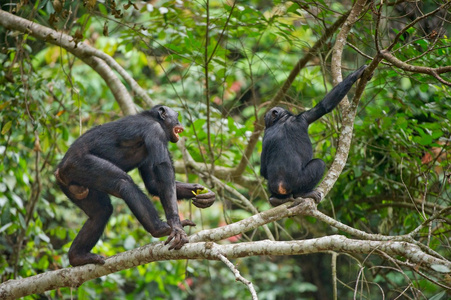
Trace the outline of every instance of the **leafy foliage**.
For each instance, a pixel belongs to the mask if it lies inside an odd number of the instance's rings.
[[[193,159],[206,165],[233,168],[240,163],[256,122],[301,56],[339,16],[349,10],[351,3],[334,1],[277,1],[201,2],[173,0],[150,2],[112,1],[58,1],[12,2],[0,7],[38,23],[64,32],[110,55],[145,89],[155,102],[178,108],[185,128],[186,146]],[[74,139],[91,127],[120,117],[119,107],[104,81],[91,68],[62,49],[25,35],[0,28],[0,211],[0,274],[2,282],[68,266],[67,250],[85,216],[68,201],[56,187],[52,171]],[[320,209],[342,222],[365,231],[390,235],[401,235],[410,232],[439,210],[450,206],[450,166],[451,98],[450,89],[429,75],[407,72],[390,65],[379,65],[360,103],[354,127],[354,138],[345,170]],[[233,274],[219,263],[203,261],[165,261],[142,266],[88,282],[75,290],[65,289],[49,292],[46,297],[67,298],[71,295],[79,298],[174,299],[209,299],[213,294],[222,299],[248,298],[248,290],[234,282]],[[255,284],[262,299],[310,299],[331,297],[332,280],[319,278],[330,271],[330,264],[319,254],[311,259],[255,257],[237,260],[239,270]],[[339,298],[346,299],[362,292],[365,297],[383,291],[386,298],[395,298],[405,292],[412,298],[446,299],[445,291],[433,282],[398,267],[384,267],[393,262],[375,256],[351,257],[340,255],[338,260]],[[433,68],[451,66],[450,41],[446,31],[449,21],[438,30],[424,33],[425,26],[411,26],[394,46],[393,51],[400,60]],[[314,106],[332,86],[329,70],[332,41],[301,71],[281,103],[295,112]],[[155,241],[133,218],[122,200],[114,199],[115,212],[96,251],[108,256]],[[195,220],[203,228],[216,227],[253,215],[248,207],[223,187],[216,186],[220,201],[206,212],[193,209],[188,203],[181,203],[181,213]],[[354,26],[343,59],[344,74],[376,56],[374,28],[375,14],[369,9]],[[331,164],[336,153],[341,114],[336,111],[310,127],[316,156]],[[248,186],[224,179],[223,184],[241,192],[260,211],[269,207],[259,173],[260,141],[251,155],[243,177],[250,182]],[[280,240],[327,235],[335,232],[310,218],[293,218],[269,226]],[[420,241],[445,257],[449,257],[449,215],[420,231]],[[402,13],[402,7],[387,5],[383,11],[386,21],[380,28],[379,43],[387,46],[415,16]],[[224,241],[228,243],[267,238],[263,229]],[[204,177],[185,171],[176,175],[191,182],[202,181]],[[183,162],[182,155],[176,145],[171,145],[174,161]],[[136,98],[139,109],[147,109],[146,103]],[[424,19],[431,24],[447,16]],[[425,13],[437,8],[425,3]],[[370,285],[358,289],[355,280]]]

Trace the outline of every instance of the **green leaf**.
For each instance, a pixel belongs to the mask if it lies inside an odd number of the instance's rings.
[[[436,294],[430,298],[428,299],[431,300],[443,300],[447,298],[445,298],[446,296],[446,291],[443,291],[441,292],[437,294]]]
[[[1,132],[3,136],[4,135],[7,133],[8,133],[12,126],[12,121],[7,122],[3,127]]]
[[[420,144],[424,146],[426,146],[432,144],[433,140],[432,136],[428,135],[423,135],[425,136],[422,136],[418,142]]]

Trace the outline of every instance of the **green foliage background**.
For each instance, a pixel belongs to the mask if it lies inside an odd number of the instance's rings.
[[[81,34],[84,42],[114,57],[151,96],[155,103],[163,103],[180,111],[188,150],[196,161],[227,167],[236,166],[240,160],[257,117],[263,114],[267,103],[280,87],[297,61],[337,17],[336,12],[344,12],[351,7],[350,1],[314,1],[241,1],[234,6],[225,2],[167,1],[131,2],[123,1],[98,3],[75,1],[62,2],[63,10],[55,12],[56,1],[37,1],[27,4],[17,1],[6,1],[0,8],[8,10],[20,7],[16,14],[54,29],[66,31],[74,36]],[[67,251],[85,217],[56,187],[53,171],[70,144],[83,132],[95,125],[116,119],[123,114],[104,82],[91,68],[62,49],[26,35],[9,32],[0,27],[0,244],[0,281],[28,276],[68,266]],[[380,65],[367,86],[356,118],[353,143],[345,169],[331,192],[319,208],[344,223],[368,232],[396,235],[406,234],[424,221],[425,216],[450,205],[450,164],[451,100],[450,89],[428,75],[408,73],[387,65]],[[149,264],[87,282],[77,289],[62,289],[26,298],[134,299],[209,299],[214,295],[219,299],[249,299],[248,292],[221,263],[204,261],[166,261]],[[307,257],[254,257],[235,260],[243,276],[253,282],[261,299],[323,299],[331,296],[330,254],[318,254]],[[443,289],[409,271],[375,267],[391,265],[377,256],[351,257],[343,255],[338,259],[339,299],[352,298],[359,272],[364,268],[364,295],[380,295],[382,289],[389,300],[411,285],[422,292],[425,298],[447,299]],[[313,106],[332,88],[330,73],[330,47],[324,47],[301,73],[288,92],[283,104],[294,113]],[[113,199],[115,211],[101,240],[93,250],[108,256],[155,241],[136,221],[121,200]],[[415,64],[434,67],[451,65],[450,41],[445,34],[436,45],[437,51],[426,52],[432,41],[421,35],[420,28],[412,29],[397,47],[397,57],[404,60],[420,56]],[[230,195],[222,193],[213,207],[203,211],[192,208],[188,202],[180,204],[181,213],[193,219],[200,228],[212,228],[253,215],[230,201]],[[340,113],[336,110],[309,128],[316,155],[330,166],[337,147]],[[292,218],[279,222],[283,228],[271,226],[281,240],[321,236],[334,231],[311,219]],[[422,232],[422,241],[446,257],[450,258],[449,235],[451,221],[449,217],[444,223],[435,223],[430,233]],[[366,14],[353,29],[350,42],[369,55],[375,55],[371,14]],[[259,210],[269,209],[266,194],[228,183],[248,197]],[[347,46],[342,65],[346,73],[369,61]],[[259,179],[260,141],[246,169],[246,177]],[[242,240],[266,238],[262,231],[237,237]],[[206,184],[195,175],[177,174],[179,179]],[[174,161],[181,161],[181,154],[176,145],[171,145]],[[301,8],[309,10],[318,9],[318,21]],[[387,25],[384,34],[388,39],[396,29]],[[149,108],[136,97],[136,103],[141,110]],[[387,7],[387,15],[397,15],[393,8]],[[113,2],[121,12],[114,15]],[[131,174],[141,184],[138,173]],[[211,131],[209,146],[207,125]],[[433,155],[437,148],[441,156]]]

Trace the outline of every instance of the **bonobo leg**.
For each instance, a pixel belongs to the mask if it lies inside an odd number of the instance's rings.
[[[80,185],[91,187],[123,199],[132,212],[143,226],[152,236],[157,237],[168,236],[171,232],[171,228],[167,223],[160,220],[158,213],[154,206],[149,199],[137,185],[133,181],[127,173],[115,165],[105,160],[93,155],[85,155],[86,164],[82,164],[90,167],[85,170],[84,175],[85,179],[89,179],[91,186],[80,181]]]
[[[109,219],[113,211],[110,199],[108,195],[93,189],[91,189],[87,197],[81,200],[73,199],[71,200],[86,213],[88,217],[88,219],[85,223],[72,243],[68,254],[70,263],[73,266],[85,265],[90,263],[97,264],[104,264],[106,260],[102,256],[94,254],[90,252],[100,238]]]
[[[80,185],[70,184],[67,182],[65,180],[60,174],[60,172],[59,167],[54,173],[55,176],[60,186],[63,185],[67,188],[66,192],[65,192],[69,198],[79,200],[86,198],[89,192],[89,189]],[[70,192],[70,197],[67,193],[67,191]]]
[[[292,195],[287,196],[275,194],[272,194],[269,200],[273,206],[277,206],[287,202],[292,201],[297,197],[308,198],[312,198],[318,203],[321,199],[321,195],[318,191],[314,190],[315,186],[319,183],[324,173],[325,169],[325,163],[320,159],[313,159],[300,171],[297,178],[292,185]]]
[[[314,189],[321,179],[324,173],[325,169],[325,163],[320,159],[314,159],[309,162],[301,172],[299,180],[298,188],[293,193],[294,198],[300,197],[305,198],[310,198],[314,199],[317,204],[321,201],[321,193]]]
[[[60,177],[68,179],[73,183],[89,189],[88,195],[85,199],[79,200],[69,191],[69,187],[60,182],[60,186],[69,198],[86,212],[89,218],[77,237],[74,241],[75,245],[72,252],[79,256],[88,257],[85,259],[79,259],[75,260],[75,264],[82,264],[90,262],[94,262],[88,253],[99,239],[109,217],[105,216],[104,207],[99,204],[104,204],[106,200],[100,200],[95,198],[110,194],[123,199],[129,207],[138,220],[149,233],[155,237],[167,236],[172,232],[171,227],[165,222],[161,221],[155,208],[148,198],[132,180],[128,174],[118,167],[110,162],[93,155],[86,155],[82,158],[78,157],[76,164],[68,163],[59,167],[59,173]],[[95,234],[91,234],[90,231],[95,231]],[[183,223],[181,225],[192,225]],[[100,260],[96,263],[103,263]]]

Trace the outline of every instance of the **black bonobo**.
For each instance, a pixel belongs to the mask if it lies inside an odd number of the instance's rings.
[[[282,204],[297,197],[312,198],[318,203],[321,199],[321,194],[314,189],[323,176],[325,169],[325,163],[320,159],[313,159],[313,149],[308,133],[308,126],[315,121],[335,108],[348,92],[352,86],[361,76],[366,68],[365,64],[346,78],[329,92],[322,101],[317,104],[314,108],[296,115],[280,107],[274,107],[265,114],[265,131],[261,159],[261,175],[268,180],[268,187],[271,194],[270,203],[274,206]]]
[[[215,194],[210,191],[194,196],[193,191],[205,189],[202,185],[176,182],[172,161],[168,148],[168,142],[176,143],[183,128],[178,120],[178,113],[166,106],[158,105],[147,111],[95,127],[78,138],[71,146],[58,166],[55,175],[59,185],[68,198],[87,214],[88,219],[74,240],[69,251],[69,260],[73,267],[90,263],[101,264],[105,263],[105,258],[90,252],[101,236],[113,210],[109,195],[123,199],[141,224],[154,237],[169,236],[165,244],[170,243],[170,249],[179,249],[189,240],[182,226],[196,226],[191,220],[180,220],[178,212],[177,199],[186,199],[193,198],[193,204],[202,209],[211,206],[215,200]],[[160,220],[157,210],[145,194],[132,180],[127,172],[137,167],[148,192],[159,197],[164,209],[167,222]]]

